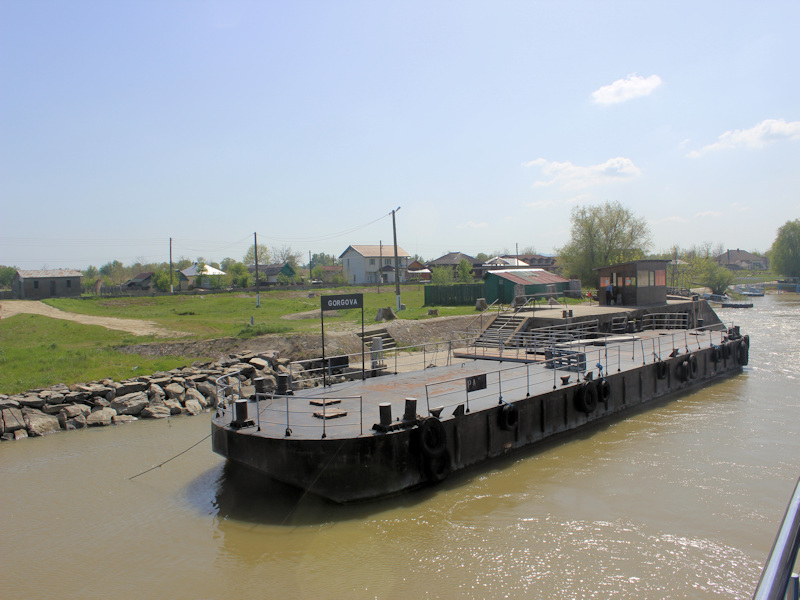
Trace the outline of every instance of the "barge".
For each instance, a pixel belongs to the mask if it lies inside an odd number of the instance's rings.
[[[402,365],[416,356],[397,348],[390,354],[381,350],[353,357],[363,363],[348,371],[343,362],[327,361],[326,386],[302,387],[299,370],[282,375],[274,392],[259,391],[250,398],[240,397],[235,376],[220,379],[218,386],[220,402],[212,422],[212,449],[232,462],[250,467],[277,480],[340,503],[372,500],[443,481],[451,474],[608,418],[622,418],[627,411],[657,400],[672,397],[740,372],[749,359],[749,337],[721,324],[688,328],[688,321],[668,326],[653,318],[649,329],[635,322],[625,332],[599,332],[597,327],[549,328],[529,331],[508,345],[508,340],[496,347],[478,345],[475,338],[421,350],[421,368],[406,371]]]

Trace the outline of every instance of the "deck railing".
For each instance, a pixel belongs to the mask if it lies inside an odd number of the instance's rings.
[[[800,544],[800,478],[796,485],[782,522],[753,597],[754,600],[798,600],[800,596],[800,582],[797,575],[792,573],[797,557]]]
[[[518,399],[573,384],[588,377],[597,378],[627,369],[661,361],[670,357],[720,345],[728,338],[729,332],[714,326],[691,331],[679,330],[650,337],[631,334],[560,341],[553,340],[549,347],[537,346],[537,354],[525,354],[528,362],[514,364],[506,368],[486,370],[467,369],[464,375],[424,385],[424,404],[418,407],[420,413],[439,415],[445,409],[455,409],[462,404],[467,412],[506,402],[506,398]],[[312,369],[296,370],[297,379],[290,380],[291,394],[255,393],[253,399],[243,398],[238,373],[228,373],[216,379],[219,411],[230,410],[233,420],[236,401],[249,403],[244,412],[258,429],[270,427],[289,437],[301,430],[304,437],[351,437],[356,426],[361,434],[379,420],[377,406],[364,407],[362,395],[340,395],[321,386],[322,375],[320,366],[316,371]],[[372,364],[384,362],[383,374],[392,373],[387,369],[392,364],[395,373],[452,364],[454,347],[467,345],[467,341],[460,339],[386,351],[369,356]],[[354,369],[340,378],[361,379],[360,369]],[[318,411],[319,423],[308,424],[309,410]],[[463,357],[465,367],[470,364],[469,358]],[[311,388],[304,395],[303,387]],[[401,394],[396,401],[404,400]],[[309,403],[317,405],[310,409]]]

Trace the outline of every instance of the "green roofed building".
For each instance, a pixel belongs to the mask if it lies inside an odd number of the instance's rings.
[[[496,301],[507,304],[512,302],[516,296],[541,294],[550,293],[558,295],[569,289],[570,283],[568,279],[542,269],[518,269],[492,270],[487,273],[484,279],[485,285],[486,301],[491,304]]]

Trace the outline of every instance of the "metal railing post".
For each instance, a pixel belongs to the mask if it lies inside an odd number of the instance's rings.
[[[798,549],[800,545],[800,479],[799,479],[787,508],[752,600],[784,600],[792,577],[792,570],[797,557]]]

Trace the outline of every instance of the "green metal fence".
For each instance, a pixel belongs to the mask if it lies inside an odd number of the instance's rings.
[[[485,298],[485,286],[482,282],[475,284],[443,285],[426,285],[424,290],[425,306],[466,306],[475,305],[478,298]]]

